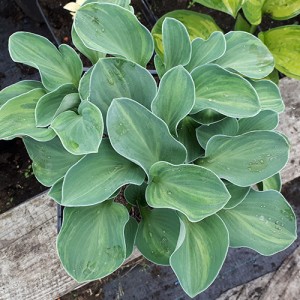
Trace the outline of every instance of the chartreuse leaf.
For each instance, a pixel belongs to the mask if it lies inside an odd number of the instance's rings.
[[[126,248],[126,258],[127,258],[132,254],[135,240],[136,235],[138,227],[138,224],[136,220],[132,217],[131,216],[126,224],[124,231],[125,236]]]
[[[264,13],[271,15],[272,18],[276,20],[286,20],[298,15],[300,12],[300,1],[298,0],[265,0],[265,2],[263,8]]]
[[[224,55],[215,62],[217,64],[227,69],[232,69],[248,77],[253,78],[260,79],[265,77],[273,71],[274,65],[274,60],[272,55],[268,49],[259,39],[252,35],[252,34],[240,31],[231,32],[225,34],[226,42],[226,51]]]
[[[146,201],[151,207],[160,208],[169,208],[177,210],[183,213],[192,222],[197,222],[213,214],[225,206],[230,197],[230,195],[222,181],[210,170],[194,165],[174,165],[164,162],[158,162],[151,167],[150,172],[150,182],[146,191]]]
[[[205,109],[195,114],[191,114],[190,117],[192,117],[197,123],[205,125],[209,125],[220,121],[221,120],[222,120],[227,117],[211,109]]]
[[[164,51],[163,56],[163,61],[165,66],[165,70],[167,71],[176,66],[181,65],[185,65],[189,63],[191,56],[191,45],[188,32],[185,26],[179,21],[173,18],[167,17],[163,22],[162,26],[163,50]]]
[[[108,133],[113,147],[118,153],[142,167],[148,175],[150,169],[153,164],[159,161],[167,161],[171,163],[178,164],[183,163],[186,158],[186,150],[184,146],[172,137],[165,123],[140,104],[130,99],[122,98],[114,99],[108,111],[107,123]]]
[[[24,80],[11,85],[5,88],[0,91],[0,107],[13,98],[21,95],[31,91],[31,90],[39,88],[42,89],[44,88],[41,82],[33,80]]]
[[[256,91],[258,95],[262,111],[263,110],[272,110],[278,113],[283,112],[284,110],[284,103],[281,96],[280,91],[277,85],[271,81],[269,80],[260,80],[258,81],[250,81],[250,82]]]
[[[62,145],[58,137],[57,137],[47,142],[39,142],[29,138],[24,138],[23,140],[27,151],[29,155],[33,162],[32,166],[34,173],[36,177],[42,184],[46,186],[50,186],[54,184],[61,178],[66,175],[67,170],[77,162],[81,157],[73,155],[66,151]]]
[[[258,184],[257,183],[259,190],[265,191],[270,190],[275,190],[279,192],[280,192],[282,185],[280,173],[278,173],[274,175],[273,176],[268,178],[264,180]]]
[[[60,178],[57,182],[55,182],[48,192],[48,196],[52,198],[53,200],[59,204],[61,204],[62,194],[62,187],[64,178]]]
[[[117,190],[122,186],[130,183],[140,185],[144,181],[145,175],[141,168],[121,156],[112,148],[108,139],[103,139],[100,145],[98,153],[87,155],[83,158],[67,172],[63,186],[63,193],[62,204],[65,206],[85,206],[92,205],[103,202],[107,199]]]
[[[238,13],[234,26],[234,31],[240,31],[251,32],[251,26],[241,13]]]
[[[128,185],[125,190],[124,192],[124,196],[127,202],[132,205],[135,206],[139,205],[142,206],[147,206],[146,200],[145,197],[145,193],[147,185],[145,182],[143,184],[139,186],[137,185]]]
[[[66,111],[57,116],[51,124],[51,128],[56,132],[66,150],[75,155],[81,155],[91,153],[97,153],[100,144],[102,139],[104,125],[102,116],[101,112],[98,107],[87,101],[83,101],[80,105],[78,109],[78,114],[73,111]]]
[[[223,178],[238,186],[248,186],[261,181],[273,175],[278,172],[284,167],[288,160],[289,146],[287,140],[281,135],[275,132],[269,131],[255,131],[234,137],[224,136],[215,136],[210,139],[206,148],[206,157],[197,161],[198,164],[211,170],[221,178]]]
[[[103,58],[107,55],[106,54],[101,52],[90,49],[86,47],[77,34],[75,28],[74,30],[74,26],[72,26],[71,34],[72,38],[72,41],[75,47],[94,64],[101,58]]]
[[[81,79],[79,83],[78,91],[81,101],[88,100],[90,93],[90,84],[92,72],[94,68],[94,66],[90,68],[89,68],[87,72],[85,72]]]
[[[239,129],[238,131],[238,135],[240,135],[247,132],[258,130],[272,130],[276,128],[278,124],[279,120],[278,114],[275,112],[270,110],[260,111],[256,116],[248,118],[242,118],[238,120]]]
[[[107,59],[102,59],[94,66],[91,77],[90,84],[90,93],[89,100],[97,106],[101,111],[105,122],[107,111],[113,99],[123,97],[127,97],[140,103],[150,110],[151,104],[156,94],[157,90],[156,82],[149,72],[144,68],[132,62],[118,58],[105,58]]]
[[[91,207],[69,208],[65,208],[64,215],[63,224],[57,240],[57,248],[59,256],[64,267],[68,274],[74,278],[78,282],[83,282],[98,279],[110,274],[122,265],[126,257],[126,248],[124,232],[125,226],[129,219],[128,213],[125,207],[112,201],[108,201]]]
[[[186,162],[191,162],[203,155],[204,155],[204,149],[201,148],[197,140],[196,134],[196,130],[199,126],[200,125],[189,116],[187,116],[179,123],[177,134],[178,132],[178,140],[184,145],[187,150],[187,155]]]
[[[248,81],[238,75],[225,70],[217,65],[211,64],[198,67],[193,70],[191,74],[195,84],[196,94],[196,98],[192,113],[196,113],[205,109],[212,109],[224,115],[231,117],[247,117],[255,115],[259,112],[260,108],[258,97],[254,89]]]
[[[236,135],[239,129],[238,121],[236,119],[232,118],[226,118],[218,122],[208,125],[203,125],[197,128],[196,132],[197,138],[198,141],[202,148],[206,149],[206,145],[209,139],[214,136],[220,134],[225,135],[232,136]]]
[[[243,12],[247,20],[253,25],[258,25],[261,23],[262,19],[262,9],[266,0],[245,0],[242,6]]]
[[[48,93],[39,99],[37,104],[35,113],[36,123],[37,127],[44,127],[50,125],[53,120],[59,113],[59,108],[61,105],[65,96],[69,94],[77,92],[77,88],[72,84],[64,84],[59,87],[53,91]]]
[[[224,222],[229,232],[231,247],[245,247],[253,249],[263,255],[272,255],[290,246],[297,237],[296,224],[296,217],[291,207],[280,193],[276,191],[268,191],[260,192],[251,190],[244,200],[238,205],[232,209],[224,210],[218,213]]]
[[[224,12],[228,14],[229,14],[235,18],[237,14],[237,13],[241,7],[243,2],[243,0],[227,0],[223,1],[215,0],[195,0],[193,1],[201,4],[207,7]]]
[[[85,45],[87,47],[93,50],[114,55],[118,55],[126,58],[144,66],[148,63],[152,55],[154,47],[152,37],[150,33],[138,20],[132,13],[125,9],[116,5],[107,3],[92,3],[83,6],[77,11],[74,22],[74,27],[79,37]]]
[[[149,260],[157,264],[162,265],[169,265],[169,260],[171,255],[175,250],[180,230],[180,222],[178,217],[175,211],[168,209],[154,209],[152,210],[144,208],[142,211],[142,220],[139,224],[135,242],[137,247],[142,254]]]
[[[230,200],[228,201],[224,207],[224,209],[229,209],[234,207],[244,200],[245,196],[246,197],[250,190],[250,187],[240,187],[233,184],[227,181],[225,181],[225,185],[231,196]]]
[[[229,241],[228,232],[223,222],[216,214],[196,223],[191,223],[183,216],[181,216],[180,234],[176,249],[175,250],[170,259],[170,264],[176,275],[179,280],[181,286],[187,294],[192,298],[210,286],[218,274],[222,266],[228,251]]]
[[[190,72],[197,67],[211,62],[221,57],[224,53],[226,49],[226,41],[224,36],[222,32],[217,31],[213,32],[207,40],[201,38],[197,38],[193,40],[191,45],[192,47],[191,59],[189,63],[184,67]]]
[[[24,32],[17,32],[10,36],[9,41],[9,50],[11,58],[16,62],[23,63],[32,67],[37,68],[40,72],[42,82],[46,89],[50,90],[54,90],[63,84],[71,83],[77,86],[79,82],[82,71],[82,64],[80,58],[72,48],[67,45],[61,45],[58,50],[48,39],[32,33]]]
[[[170,131],[173,135],[177,135],[176,131],[179,122],[190,112],[194,105],[195,99],[195,88],[193,80],[190,74],[181,66],[177,66],[168,71],[161,79],[159,89],[157,94],[152,103],[151,108],[153,113],[157,116],[161,118],[168,126]]]
[[[163,57],[163,53],[162,30],[162,24],[166,18],[173,18],[181,22],[186,28],[189,34],[191,40],[198,38],[208,39],[211,34],[216,31],[221,31],[221,30],[210,15],[202,14],[188,10],[176,10],[166,14],[159,19],[153,28],[151,32],[153,36],[155,45],[155,51],[159,56]]]
[[[37,128],[35,122],[35,108],[38,101],[45,93],[44,89],[37,88],[32,90],[28,92],[15,97],[1,106],[0,111],[0,139],[11,139],[18,136],[27,136],[31,137],[36,140],[41,141],[47,141],[52,139],[56,135],[52,129],[44,128]]]
[[[281,72],[289,77],[300,79],[300,54],[298,46],[300,42],[300,26],[296,25],[291,25],[287,26],[283,26],[275,28],[259,34],[259,38],[264,42],[269,49],[273,55],[275,59],[276,68]]]

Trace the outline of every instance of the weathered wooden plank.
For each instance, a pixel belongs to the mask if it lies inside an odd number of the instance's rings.
[[[54,299],[80,286],[66,274],[62,267],[56,254],[55,246],[56,234],[56,208],[54,202],[47,197],[46,194],[42,194],[5,213],[0,216],[0,300],[23,299],[30,300],[37,299],[41,300],[48,299]],[[292,150],[289,163],[283,173],[283,182],[287,182],[299,176],[300,174],[299,162],[300,144],[300,82],[295,80],[287,79],[283,79],[280,84],[287,108],[285,113],[281,117],[281,121],[280,130],[284,132],[289,138],[292,146]],[[140,254],[136,251],[133,258]]]

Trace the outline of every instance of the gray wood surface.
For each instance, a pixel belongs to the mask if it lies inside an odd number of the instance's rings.
[[[55,299],[78,287],[78,284],[67,275],[63,269],[56,254],[56,205],[46,194],[42,194],[1,215],[0,216],[0,300],[7,300],[18,299],[34,300]],[[280,84],[281,89],[286,105],[286,109],[285,113],[281,115],[281,121],[280,130],[284,132],[289,138],[291,142],[291,154],[289,162],[283,172],[283,182],[285,183],[295,178],[299,177],[300,173],[299,163],[300,157],[300,82],[295,80],[287,79],[283,79]],[[277,279],[274,289],[279,289],[280,277],[273,277]],[[136,258],[139,254],[136,250],[134,254],[130,259]],[[295,285],[292,277],[289,282],[289,286]],[[299,285],[299,271],[295,277]],[[295,271],[300,270],[299,265],[297,265]],[[266,275],[268,279],[272,275]],[[283,299],[294,299],[292,298],[280,298]],[[227,298],[230,299],[240,299],[238,298]]]

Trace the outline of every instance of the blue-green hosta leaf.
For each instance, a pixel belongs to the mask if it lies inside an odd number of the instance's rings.
[[[227,0],[223,1],[217,0],[195,0],[192,2],[196,2],[201,4],[207,7],[224,12],[228,14],[229,14],[235,18],[237,14],[243,3],[243,0]]]
[[[26,147],[28,153],[33,162],[32,166],[34,173],[36,177],[42,184],[46,186],[50,186],[54,185],[57,181],[65,175],[68,169],[76,163],[82,156],[76,156],[71,154],[65,150],[58,137],[57,137],[47,142],[39,142],[29,138],[24,138],[23,140]]]
[[[62,103],[65,96],[69,94],[77,92],[77,88],[72,84],[64,84],[40,98],[37,104],[35,113],[36,123],[37,127],[44,127],[50,125],[54,118],[61,112],[60,107]]]
[[[102,139],[104,125],[101,112],[98,107],[87,101],[83,101],[78,108],[78,114],[73,111],[66,111],[57,116],[51,124],[51,128],[56,132],[66,150],[75,155],[81,155],[91,153],[97,153]]]
[[[204,149],[202,149],[198,142],[196,135],[196,130],[199,126],[200,125],[189,116],[187,116],[179,123],[177,134],[178,132],[178,140],[184,145],[187,150],[187,155],[186,162],[191,162],[195,160],[201,156],[204,155]]]
[[[253,25],[258,25],[260,24],[262,20],[262,16],[263,12],[262,9],[266,0],[245,0],[242,6],[243,12],[247,20]]]
[[[157,264],[162,265],[169,265],[169,260],[171,255],[175,250],[180,230],[180,222],[178,217],[175,211],[168,209],[143,209],[142,212],[142,220],[139,224],[135,242],[137,247],[142,254],[149,260]]]
[[[287,76],[300,80],[300,54],[299,50],[300,36],[300,25],[288,25],[286,26],[282,26],[263,32],[259,33],[259,37],[269,49],[273,55],[275,60],[275,67],[281,72]]]
[[[265,0],[265,2],[263,8],[264,13],[271,15],[272,18],[276,20],[286,20],[298,15],[300,12],[300,1],[298,0]]]
[[[179,21],[173,18],[168,17],[163,21],[162,28],[162,35],[163,49],[164,53],[162,58],[165,66],[165,72],[176,66],[181,65],[185,65],[189,63],[191,56],[191,45],[189,35],[187,30],[185,26]]]
[[[55,182],[48,192],[48,196],[53,199],[53,200],[59,204],[61,204],[62,194],[62,190],[63,182],[64,178],[60,178],[57,182]]]
[[[264,180],[258,184],[259,189],[263,191],[271,190],[275,190],[279,192],[281,191],[282,184],[281,177],[279,173],[278,173],[274,175],[273,176],[268,178]]]
[[[124,8],[134,13],[133,8],[130,4],[131,4],[131,0],[85,0],[84,2],[84,6],[86,4],[98,2],[96,3],[106,3],[115,4]]]
[[[163,61],[160,56],[156,55],[155,54],[154,61],[155,68],[160,79],[161,78],[162,78],[166,71],[165,65],[164,65]]]
[[[152,37],[150,33],[138,20],[132,13],[125,9],[116,5],[105,3],[101,4],[97,3],[92,3],[83,6],[77,11],[74,23],[74,27],[79,37],[88,49],[89,48],[101,52],[124,57],[141,65],[144,66],[148,63],[153,53],[154,46]]]
[[[151,167],[150,172],[150,182],[146,191],[146,198],[147,202],[151,207],[160,208],[169,208],[177,210],[183,213],[192,222],[197,222],[215,213],[219,210],[223,208],[231,197],[224,184],[214,173],[207,169],[194,165],[174,165],[164,162],[158,162]]]
[[[138,224],[136,220],[132,217],[130,217],[125,227],[124,232],[126,244],[126,258],[127,258],[131,255],[133,251],[134,245],[135,240],[138,227]]]
[[[228,201],[224,207],[224,209],[229,209],[234,207],[244,200],[245,196],[246,197],[250,190],[250,187],[240,187],[233,184],[227,181],[225,183],[226,187],[229,192],[231,196],[230,200]]]
[[[141,168],[124,158],[114,151],[108,139],[103,139],[100,145],[98,153],[87,155],[83,158],[67,172],[63,186],[63,193],[62,204],[65,206],[85,206],[92,205],[103,202],[107,199],[117,190],[122,186],[129,183],[139,185],[145,180],[145,174]]]
[[[224,136],[215,136],[210,139],[206,148],[206,157],[197,161],[198,164],[211,170],[219,176],[239,186],[248,186],[259,182],[279,172],[284,167],[288,160],[289,149],[289,145],[286,139],[281,135],[275,132],[269,131],[255,131],[234,137]]]
[[[101,278],[110,274],[122,265],[126,257],[126,246],[124,232],[125,226],[129,219],[128,213],[125,207],[112,201],[108,201],[91,207],[69,208],[65,208],[62,228],[58,236],[57,243],[57,248],[60,259],[67,273],[78,282],[83,282]]]
[[[112,145],[117,152],[142,167],[148,175],[150,169],[153,164],[159,161],[167,161],[176,164],[184,163],[187,154],[184,146],[172,137],[165,123],[140,104],[130,99],[120,98],[113,101],[108,111],[107,118],[107,124],[108,132]]]
[[[139,186],[135,185],[128,185],[124,191],[124,196],[127,202],[132,205],[135,206],[147,206],[147,203],[145,197],[145,193],[147,185],[145,182],[143,184]]]
[[[198,141],[202,148],[206,149],[206,145],[210,138],[216,135],[223,134],[221,135],[235,136],[237,133],[239,129],[238,121],[236,119],[232,118],[226,118],[218,122],[208,125],[203,125],[197,128],[196,132],[197,138]]]
[[[244,200],[238,205],[232,209],[224,210],[218,213],[225,223],[229,233],[231,247],[248,247],[264,255],[272,255],[290,246],[297,237],[296,224],[296,217],[291,207],[280,193],[276,191],[268,191],[260,192],[251,190]]]
[[[177,66],[168,71],[162,78],[160,82],[159,90],[151,105],[151,109],[154,114],[162,119],[168,126],[170,131],[174,136],[177,135],[177,127],[180,121],[190,112],[194,105],[195,99],[195,89],[193,80],[190,74],[181,66]]]
[[[269,110],[264,110],[257,114],[256,116],[248,118],[242,118],[238,120],[239,129],[238,131],[238,135],[240,135],[247,132],[258,130],[272,130],[276,128],[278,124],[279,120],[278,114],[276,112]]]
[[[196,92],[196,98],[192,113],[196,113],[205,109],[212,109],[224,115],[237,118],[254,116],[259,112],[260,108],[258,97],[256,92],[249,82],[240,76],[225,70],[217,65],[211,64],[198,67],[193,70],[191,74],[195,84]]]
[[[209,125],[220,121],[225,118],[227,117],[211,109],[205,109],[195,114],[191,114],[190,117],[198,123],[204,125]]]
[[[97,51],[87,48],[83,42],[81,40],[76,32],[76,31],[74,28],[74,26],[72,26],[71,34],[72,38],[72,41],[75,47],[85,56],[93,63],[91,64],[96,64],[97,62],[100,58],[104,58],[106,55],[107,54]]]
[[[0,107],[13,98],[21,95],[38,88],[42,89],[44,88],[41,82],[33,80],[24,80],[11,85],[5,88],[0,91]]]
[[[37,88],[39,89],[34,89],[28,92],[15,97],[1,106],[0,111],[0,139],[11,139],[18,136],[27,136],[31,137],[36,140],[41,141],[47,141],[52,139],[56,135],[52,129],[44,128],[37,128],[35,121],[35,109],[38,101],[45,93],[44,89]]]
[[[272,55],[268,49],[259,39],[252,35],[252,34],[240,31],[234,31],[225,34],[226,42],[226,51],[224,55],[215,62],[217,64],[227,69],[233,69],[241,74],[251,78],[260,79],[265,77],[273,71],[274,65],[274,60]]]
[[[67,45],[60,45],[58,50],[48,39],[32,33],[24,32],[17,32],[10,36],[9,43],[9,49],[10,55],[15,62],[23,63],[32,67],[37,68],[40,72],[42,82],[46,89],[50,90],[54,90],[63,84],[72,83],[77,87],[82,73],[82,64],[80,58],[72,48]]]
[[[83,101],[88,99],[90,95],[90,84],[92,72],[94,68],[94,66],[93,66],[86,72],[84,74],[81,79],[79,83],[78,92],[81,100]]]
[[[225,53],[226,47],[226,41],[223,33],[218,31],[212,33],[210,37],[206,40],[200,38],[196,38],[196,39],[192,41],[192,48],[191,59],[189,63],[184,67],[190,72],[197,67],[214,61],[219,58]]]
[[[216,214],[196,223],[192,223],[182,216],[181,217],[180,235],[175,252],[172,255],[170,259],[170,264],[176,275],[179,280],[181,286],[187,294],[192,298],[209,287],[217,276],[222,266],[228,251],[229,241],[228,232],[223,222]]]
[[[186,28],[189,34],[191,40],[198,38],[208,39],[211,34],[216,31],[221,31],[221,30],[210,15],[203,14],[188,10],[176,10],[166,14],[159,19],[156,23],[152,30],[152,34],[154,39],[155,45],[155,51],[159,56],[163,57],[162,27],[163,22],[167,18],[173,18],[181,22]]]
[[[258,81],[250,81],[250,82],[256,91],[258,95],[262,111],[263,110],[272,110],[278,113],[280,113],[284,111],[284,103],[282,99],[280,91],[277,85],[271,81],[269,80],[260,80]]]
[[[156,82],[148,71],[142,67],[132,62],[118,58],[105,58],[107,59],[102,59],[94,66],[90,83],[90,95],[89,100],[97,106],[101,111],[105,122],[107,111],[113,99],[122,97],[126,97],[135,100],[150,110],[151,104],[156,94],[157,90]]]

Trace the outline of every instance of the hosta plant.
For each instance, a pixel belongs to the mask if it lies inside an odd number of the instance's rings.
[[[288,161],[289,143],[284,135],[276,130],[279,114],[285,109],[278,87],[270,81],[263,79],[275,68],[272,55],[259,39],[245,32],[214,33],[206,40],[197,37],[191,42],[185,26],[176,19],[166,18],[162,25],[163,54],[156,48],[154,60],[159,77],[156,81],[146,68],[155,50],[152,35],[136,18],[129,7],[103,2],[83,5],[76,14],[72,31],[73,41],[82,54],[88,57],[94,65],[82,75],[82,64],[76,52],[67,45],[61,45],[58,49],[45,38],[27,32],[17,32],[9,38],[9,51],[13,60],[36,68],[40,71],[41,81],[22,81],[0,91],[0,137],[4,140],[21,137],[33,162],[33,170],[38,180],[50,189],[49,195],[58,203],[65,206],[63,224],[57,240],[58,254],[67,273],[79,282],[85,282],[106,276],[122,265],[136,246],[148,260],[160,265],[170,265],[186,293],[191,296],[199,294],[213,282],[221,268],[229,247],[248,247],[264,255],[271,255],[288,247],[296,239],[296,224],[293,210],[280,193],[280,171]]]

